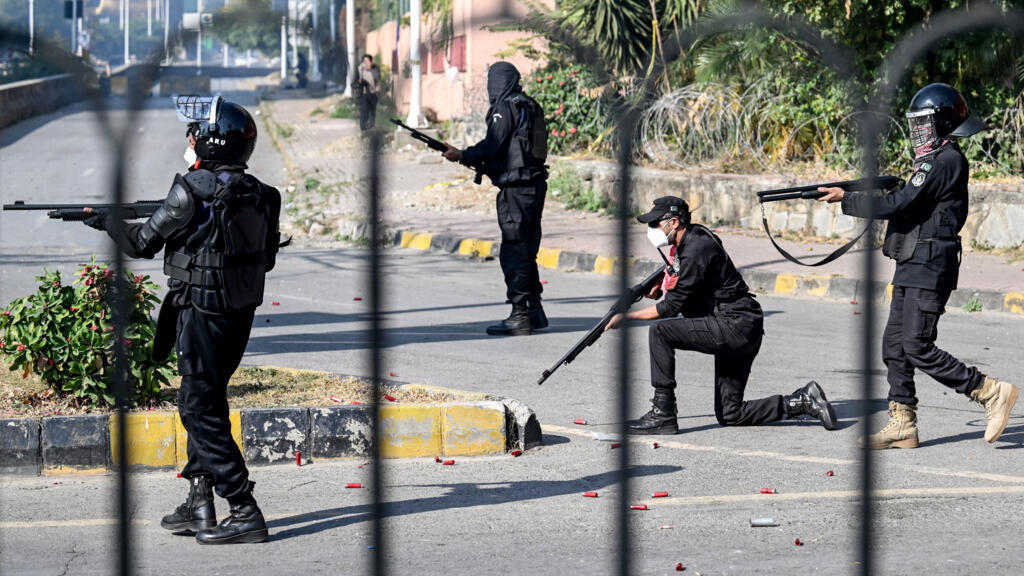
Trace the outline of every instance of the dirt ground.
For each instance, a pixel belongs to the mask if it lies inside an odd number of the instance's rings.
[[[228,387],[228,400],[232,408],[260,408],[282,406],[325,406],[345,404],[371,403],[372,390],[369,382],[351,377],[341,377],[322,372],[274,367],[242,367],[235,374]],[[56,394],[33,373],[24,379],[20,373],[2,369],[0,373],[0,407],[4,418],[10,418],[110,412],[110,407],[98,407],[77,403],[73,396]],[[386,383],[382,388],[382,394],[393,397],[397,403],[428,403],[460,400],[459,394]],[[174,410],[181,379],[176,378],[162,391],[164,400],[137,408],[141,410]],[[7,366],[0,357],[0,366]]]

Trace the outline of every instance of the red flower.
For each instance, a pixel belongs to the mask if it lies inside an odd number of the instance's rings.
[[[8,316],[10,315],[10,312],[8,310],[4,310],[1,315]]]
[[[114,328],[113,326],[109,326],[104,330],[107,332],[109,332],[113,330]]]
[[[52,366],[54,365],[54,361],[51,359],[47,359],[47,361],[48,365]]]
[[[69,311],[71,312],[75,312],[79,310],[79,308],[73,307],[69,307]]]
[[[551,133],[553,137],[558,135],[558,133],[557,129],[552,129]],[[5,313],[6,315],[6,312]]]
[[[106,267],[103,271],[103,276],[106,278],[112,277],[113,271]]]
[[[97,331],[99,329],[98,326],[95,325],[91,325],[90,329],[93,331]]]
[[[555,115],[560,115],[562,113],[562,109],[558,109],[555,111]]]
[[[578,130],[574,127],[571,127],[569,131],[571,134],[575,134],[577,131]]]
[[[60,286],[60,282],[58,281],[54,281],[53,284],[54,287],[58,287]]]
[[[87,286],[91,286],[93,282],[93,278],[89,278],[85,280],[84,285]]]
[[[551,75],[547,75],[546,78],[548,80],[552,80],[553,76]]]
[[[564,137],[566,135],[566,131],[564,130],[563,129],[560,133],[560,136]]]
[[[560,87],[564,86],[565,82],[563,81],[559,81],[558,86]]]
[[[26,349],[25,345],[21,345],[19,344],[17,348],[17,351],[22,351]]]
[[[537,83],[539,83],[543,82],[543,78],[537,77],[536,80]]]

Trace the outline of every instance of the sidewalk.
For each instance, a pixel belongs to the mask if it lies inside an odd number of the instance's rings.
[[[486,182],[479,187],[466,180],[472,175],[461,167],[445,162],[425,148],[421,150],[387,152],[382,169],[385,223],[390,230],[425,233],[414,247],[429,248],[431,235],[443,235],[449,244],[454,239],[500,240],[493,205],[495,189]],[[295,127],[292,138],[281,140],[281,148],[297,182],[312,175],[323,183],[340,184],[323,207],[326,221],[365,220],[365,158],[356,120],[332,119],[325,114],[311,117],[309,112],[318,107],[330,110],[324,100],[279,100],[263,102],[274,122]],[[858,247],[833,263],[817,268],[798,267],[777,253],[762,231],[734,228],[716,229],[735,264],[746,277],[756,276],[761,280],[750,284],[769,284],[766,291],[843,298],[848,290],[833,293],[820,287],[831,279],[856,280],[862,276],[864,249]],[[566,268],[557,263],[560,250],[613,258],[619,254],[616,220],[605,216],[568,210],[549,192],[544,214],[542,247],[548,249],[546,267]],[[1004,258],[981,252],[964,252],[957,297],[950,299],[951,307],[974,297],[980,298],[984,310],[1024,311],[1024,262],[1010,263]],[[799,258],[815,261],[837,248],[838,244],[780,241],[780,245]],[[647,241],[645,227],[635,223],[630,226],[630,258],[658,261],[659,257]],[[876,278],[884,286],[893,275],[894,262],[874,250]],[[397,243],[409,246],[413,236],[409,234]],[[866,289],[853,287],[855,293]]]

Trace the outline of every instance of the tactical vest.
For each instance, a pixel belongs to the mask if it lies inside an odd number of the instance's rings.
[[[512,116],[514,127],[507,146],[504,160],[497,165],[491,176],[492,182],[497,185],[511,184],[533,180],[540,176],[546,176],[547,141],[548,135],[543,110],[535,100],[523,93],[517,93],[507,100]]]
[[[216,185],[194,187],[191,192],[197,200],[196,219],[199,224],[195,231],[177,248],[165,252],[164,271],[172,280],[185,285],[177,287],[171,285],[172,290],[179,288],[185,290],[192,305],[206,312],[219,313],[257,306],[262,303],[267,260],[267,249],[270,220],[263,184],[247,174],[221,172],[216,175]]]

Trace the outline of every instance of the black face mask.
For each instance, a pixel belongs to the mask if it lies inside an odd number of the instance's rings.
[[[521,90],[519,84],[521,77],[517,69],[511,64],[507,62],[497,62],[488,69],[487,86],[489,100],[489,104],[493,106],[499,101]]]

